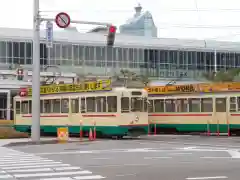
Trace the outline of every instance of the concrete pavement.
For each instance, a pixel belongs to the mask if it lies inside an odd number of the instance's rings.
[[[240,152],[240,147],[237,143],[237,139],[232,140],[228,139],[221,140],[219,139],[209,139],[205,140],[195,137],[175,137],[171,139],[169,135],[164,137],[156,137],[152,140],[106,140],[85,144],[78,143],[46,145],[22,146],[8,147],[3,151],[11,154],[10,151],[14,151],[20,159],[26,157],[34,156],[34,159],[17,160],[9,156],[0,159],[0,168],[5,173],[2,177],[16,178],[17,177],[21,180],[28,180],[56,178],[60,180],[88,179],[127,180],[157,180],[161,179],[166,180],[185,180],[218,179],[239,180]],[[25,169],[29,171],[19,171]],[[5,163],[1,163],[5,159]],[[8,163],[6,163],[8,159],[10,159]]]

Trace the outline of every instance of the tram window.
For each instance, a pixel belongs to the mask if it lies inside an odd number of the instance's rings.
[[[143,102],[142,98],[138,97],[133,97],[135,98],[131,98],[131,111],[134,112],[143,112]]]
[[[97,112],[106,112],[106,97],[96,97],[96,101],[97,109],[96,107]]]
[[[40,113],[43,113],[43,100],[40,100]]]
[[[44,99],[43,102],[44,102],[43,107],[43,113],[51,113],[51,104],[50,100]]]
[[[28,101],[22,101],[21,104],[21,114],[28,114],[28,109],[29,111],[28,105]]]
[[[154,101],[152,100],[148,100],[149,104],[148,105],[148,112],[150,113],[154,112]]]
[[[52,112],[55,113],[60,113],[61,111],[61,106],[60,99],[53,99],[51,100],[52,104]]]
[[[30,115],[32,112],[32,101],[30,99],[29,103],[28,108],[29,106],[29,111],[28,111]]]
[[[148,99],[147,98],[143,98],[144,112],[148,112]]]
[[[230,102],[229,100],[230,104],[229,102],[230,106],[230,112],[236,112],[237,110],[237,106],[236,97],[230,97]]]
[[[154,112],[164,112],[164,100],[162,99],[155,99],[154,102],[154,108],[155,108]]]
[[[96,107],[95,109],[96,104],[95,97],[88,97],[86,98],[87,112],[97,112],[95,111]]]
[[[117,96],[108,96],[107,98],[108,112],[117,112]]]
[[[175,112],[175,100],[173,99],[166,99],[165,102],[166,112]]]
[[[189,112],[200,112],[201,100],[198,98],[192,98],[188,100],[189,104]]]
[[[216,103],[215,101],[216,108],[216,112],[226,112],[226,98],[216,98]]]
[[[240,110],[240,97],[237,97],[238,110],[239,113]]]
[[[213,99],[211,98],[202,98],[201,101],[201,112],[213,112]]]
[[[81,98],[81,113],[86,113],[86,103],[85,98]]]
[[[129,102],[129,98],[127,97],[122,97],[121,100],[121,112],[124,113],[129,112],[130,103]]]
[[[69,113],[69,99],[65,98],[61,100],[61,113]]]
[[[71,99],[71,107],[72,113],[79,113],[79,99],[77,98],[73,99]]]
[[[18,101],[16,101],[16,105],[15,110],[16,108],[16,114],[20,114],[21,111],[20,106],[20,102]]]
[[[176,108],[176,112],[188,112],[188,103],[187,99],[177,99]]]

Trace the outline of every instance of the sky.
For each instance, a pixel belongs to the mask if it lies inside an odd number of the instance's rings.
[[[41,16],[46,17],[54,18],[57,13],[61,11],[67,12],[73,20],[108,22],[115,24],[118,26],[125,23],[127,19],[131,18],[134,13],[134,8],[139,2],[142,6],[144,11],[149,11],[152,13],[154,21],[158,29],[158,37],[164,38],[203,39],[221,40],[228,41],[240,41],[240,0],[118,0],[53,0],[40,0],[40,6]],[[0,11],[1,20],[0,23],[0,27],[23,28],[31,29],[33,25],[32,21],[33,7],[33,0],[0,0],[1,4]],[[71,24],[71,26],[76,26],[80,32],[85,32],[94,26]],[[41,27],[43,30],[45,27],[44,22]],[[54,30],[59,30],[55,25]]]

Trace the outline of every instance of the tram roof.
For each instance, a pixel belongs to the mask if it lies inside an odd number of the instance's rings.
[[[117,34],[115,44],[116,47],[143,48],[157,49],[170,50],[181,50],[186,49],[184,50],[203,51],[214,51],[214,50],[226,52],[228,51],[235,52],[240,52],[239,47],[240,47],[240,43],[236,42],[217,41],[211,40],[182,39],[170,38],[153,38],[138,36],[134,36],[119,34]],[[106,34],[102,33],[81,33],[73,31],[69,31],[54,31],[53,39],[57,42],[66,43],[79,44],[95,46],[104,46],[106,43]],[[33,34],[31,29],[24,29],[8,28],[2,27],[0,30],[0,37],[2,40],[21,41],[32,41],[32,36]],[[45,31],[41,31],[41,41],[44,41],[45,35]]]

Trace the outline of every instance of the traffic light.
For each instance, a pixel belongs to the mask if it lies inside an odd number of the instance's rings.
[[[17,80],[23,80],[24,76],[24,72],[22,68],[18,68],[17,71]]]
[[[110,26],[108,30],[107,41],[107,46],[113,46],[114,45],[116,30],[116,26]]]

